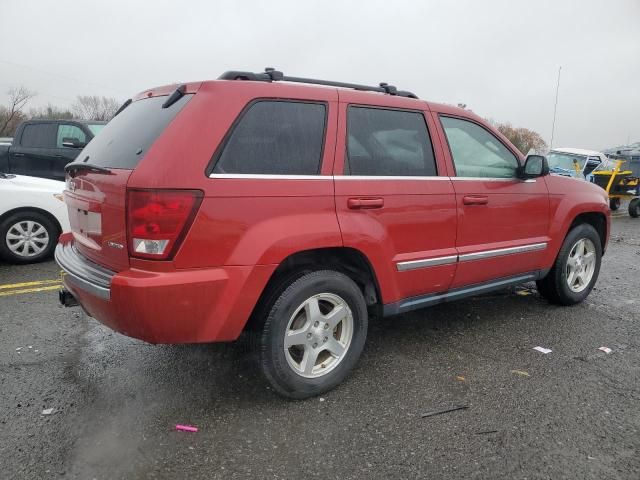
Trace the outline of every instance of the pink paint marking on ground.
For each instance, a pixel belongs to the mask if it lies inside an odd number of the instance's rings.
[[[176,430],[191,432],[198,432],[198,428],[193,426],[177,424],[175,428],[176,428]]]

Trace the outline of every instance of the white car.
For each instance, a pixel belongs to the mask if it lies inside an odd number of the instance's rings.
[[[67,210],[62,194],[65,184],[61,181],[0,173],[0,256],[3,260],[13,263],[29,263],[41,261],[49,257],[54,250],[60,233],[70,230]]]
[[[609,161],[604,153],[597,151],[574,148],[554,148],[548,152],[547,158],[551,173],[559,175],[575,177],[586,179],[589,174],[597,167],[603,164],[607,165]]]

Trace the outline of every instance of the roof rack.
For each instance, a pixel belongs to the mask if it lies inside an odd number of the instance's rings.
[[[266,67],[264,72],[258,73],[239,71],[228,71],[222,74],[219,78],[221,80],[242,80],[272,82],[277,81],[282,81],[320,85],[348,88],[361,91],[368,91],[384,93],[391,95],[418,99],[417,95],[411,92],[398,90],[396,87],[383,82],[377,87],[350,83],[330,81],[298,77],[286,76],[280,71],[270,67]]]

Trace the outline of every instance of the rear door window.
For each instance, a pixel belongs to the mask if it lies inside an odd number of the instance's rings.
[[[319,173],[321,162],[326,119],[326,105],[321,103],[264,100],[256,102],[245,111],[228,138],[217,158],[213,172],[219,174],[262,174],[285,175],[314,175]]]
[[[26,125],[22,134],[20,144],[22,147],[33,148],[51,148],[55,147],[56,125],[54,124],[45,123],[43,124],[34,124]]]
[[[88,156],[88,163],[109,168],[134,169],[155,141],[190,99],[193,95],[187,94],[167,108],[162,108],[162,104],[167,100],[166,96],[153,97],[135,101],[108,122],[100,132],[85,148],[79,161],[83,161]]]
[[[348,111],[347,165],[345,171],[352,175],[377,176],[437,176],[434,154],[424,117],[421,113],[417,112],[351,106]]]

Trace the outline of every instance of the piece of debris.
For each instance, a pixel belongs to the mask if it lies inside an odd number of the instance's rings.
[[[539,346],[537,346],[533,348],[533,349],[542,353],[545,354],[551,353],[552,351],[553,350],[549,349]]]
[[[530,377],[530,375],[528,372],[519,370],[511,370],[511,373],[521,376],[526,377]]]
[[[320,397],[319,400],[320,402],[324,402],[325,400],[325,398],[324,397]]]
[[[462,406],[457,406],[449,408],[428,412],[421,415],[421,418],[424,418],[438,415],[455,411],[460,410],[467,409],[470,407],[467,405],[460,405]]]
[[[611,350],[613,349],[606,347],[602,346],[604,347],[599,347],[598,350],[602,351],[607,354],[609,354],[613,351]]]
[[[486,431],[476,432],[476,435],[490,434],[494,433],[498,433],[498,430],[488,430]]]
[[[177,424],[175,428],[177,429],[175,430],[190,432],[198,432],[198,428],[193,426]]]
[[[520,290],[515,292],[517,294],[515,295],[526,296],[530,295],[533,293],[529,290]]]
[[[464,381],[466,380],[464,376],[461,376],[459,375],[455,377],[456,379],[456,380],[460,381]]]
[[[18,347],[14,350],[19,351],[23,348],[22,347]]]
[[[54,412],[54,408],[47,408],[49,409],[45,409],[42,411],[42,415],[50,415]]]

